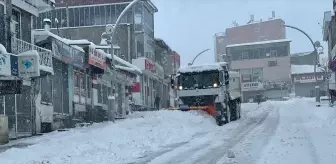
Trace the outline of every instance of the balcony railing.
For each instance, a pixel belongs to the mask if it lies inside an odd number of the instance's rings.
[[[37,46],[19,39],[12,37],[11,41],[12,53],[17,54],[31,50],[36,50],[39,54],[40,65],[48,67],[53,68],[52,62],[52,58],[53,56],[51,51],[47,49],[43,48]]]

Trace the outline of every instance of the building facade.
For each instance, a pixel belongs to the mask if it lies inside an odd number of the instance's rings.
[[[312,52],[302,52],[300,53],[295,53],[291,54],[290,59],[291,64],[296,65],[314,65],[314,63],[316,59],[316,54]]]
[[[226,61],[226,45],[237,44],[255,42],[271,40],[278,40],[286,38],[285,22],[281,19],[276,19],[273,12],[273,17],[268,20],[262,21],[264,20],[256,21],[255,22],[254,17],[252,14],[250,20],[246,25],[241,25],[235,24],[234,27],[228,28],[223,32],[215,34],[215,61]]]
[[[292,89],[296,96],[305,97],[315,97],[315,90],[316,82],[314,74],[314,65],[293,65],[292,63],[291,67],[292,85],[293,83]],[[323,68],[317,67],[316,72],[317,79],[318,85],[320,88],[320,92],[321,96],[325,96],[327,91],[326,78],[327,78],[325,70]]]
[[[21,94],[16,94],[0,96],[0,113],[8,116],[9,139],[18,138],[33,135],[39,132],[40,127],[36,125],[39,122],[37,108],[42,104],[38,101],[35,101],[36,97],[41,96],[40,86],[40,82],[43,81],[45,75],[53,74],[52,55],[51,51],[35,45],[32,42],[31,36],[33,27],[31,21],[37,17],[40,10],[45,9],[51,9],[54,5],[52,1],[41,1],[43,0],[31,1],[5,0],[0,0],[0,44],[4,46],[7,52],[18,56],[23,53],[31,53],[31,50],[36,50],[40,59],[39,64],[45,68],[44,70],[38,70],[43,77],[37,78],[35,82],[28,79],[24,79]],[[0,79],[4,81],[9,79]],[[12,68],[12,75],[14,73]]]
[[[260,93],[269,98],[270,99],[279,99],[283,97],[288,96],[291,82],[291,78],[290,76],[291,72],[290,67],[290,54],[289,56],[290,48],[290,40],[283,39],[281,40],[274,40],[257,42],[238,44],[227,45],[227,58],[230,66],[232,70],[240,72],[241,76],[242,83],[243,99],[245,102],[252,98],[257,94]]]
[[[143,108],[150,108],[154,107],[154,103],[153,103],[157,93],[160,93],[162,89],[156,90],[163,87],[155,87],[162,82],[162,77],[153,70],[159,72],[163,69],[161,65],[155,61],[154,21],[154,13],[157,12],[157,8],[149,1],[142,1],[138,3],[123,16],[121,23],[117,28],[116,34],[113,40],[114,53],[118,57],[143,69],[143,74],[136,80],[142,87],[135,87],[133,97],[131,101],[135,106]],[[52,32],[65,38],[74,39],[86,39],[101,47],[100,48],[106,53],[110,53],[110,45],[102,37],[102,33],[105,32],[105,26],[108,24],[114,24],[121,13],[132,0],[116,0],[90,1],[75,0],[70,2],[64,1],[56,1],[56,8],[53,10],[41,13],[41,17],[34,20],[34,24],[37,29],[42,28],[42,23],[45,18],[49,18],[51,21]],[[139,93],[143,99],[136,101]],[[149,69],[148,65],[152,65],[154,67]],[[140,90],[136,88],[143,88]]]

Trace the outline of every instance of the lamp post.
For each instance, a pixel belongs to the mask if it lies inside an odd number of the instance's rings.
[[[116,73],[115,66],[114,54],[113,43],[113,39],[116,32],[116,29],[120,23],[122,18],[126,13],[129,10],[137,3],[140,1],[145,1],[143,0],[134,0],[129,4],[128,4],[124,10],[121,13],[117,19],[114,25],[110,24],[107,24],[105,28],[105,32],[103,33],[101,37],[106,39],[110,44],[111,45],[110,49],[111,59],[112,61],[111,66],[112,72],[113,70],[112,77],[112,82],[115,82],[115,71]],[[112,113],[113,112],[109,111],[113,109],[109,109],[108,116],[110,122],[110,118],[112,118]],[[115,100],[114,99],[110,99],[113,100],[113,104],[111,101],[111,107],[112,107],[116,106],[114,104]],[[111,96],[115,98],[115,95]]]
[[[211,49],[206,49],[202,51],[195,56],[191,63],[188,63],[188,67],[189,66],[193,65],[194,61],[202,54],[205,52],[210,50]]]
[[[320,48],[324,49],[321,45],[319,41],[313,42],[313,41],[309,35],[301,29],[293,26],[287,25],[283,25],[286,27],[294,29],[302,33],[308,38],[312,45],[314,50],[315,51],[311,52],[315,54],[314,66],[314,70],[315,86],[315,91],[316,105],[318,107],[320,107],[320,88],[318,83],[316,69],[317,71],[317,66],[319,62],[319,54],[322,54],[318,52],[318,48]]]

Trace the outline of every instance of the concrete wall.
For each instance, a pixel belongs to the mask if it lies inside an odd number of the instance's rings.
[[[263,68],[263,80],[266,81],[288,81],[290,78],[290,71],[291,73],[290,64],[290,57],[288,56],[286,57],[279,57],[260,59],[250,60],[232,61],[231,64],[231,68],[234,69],[239,69],[258,68]],[[268,67],[268,61],[274,61],[276,60],[278,65],[272,67]]]

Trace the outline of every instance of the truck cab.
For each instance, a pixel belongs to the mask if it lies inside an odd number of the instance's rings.
[[[185,67],[179,69],[178,73],[172,81],[174,82],[173,88],[177,90],[179,105],[179,110],[196,110],[200,109],[206,111],[216,119],[218,125],[222,125],[231,121],[236,120],[240,118],[240,107],[241,99],[240,76],[238,72],[229,71],[227,65],[224,61],[220,63],[209,64],[203,65],[194,65]]]

